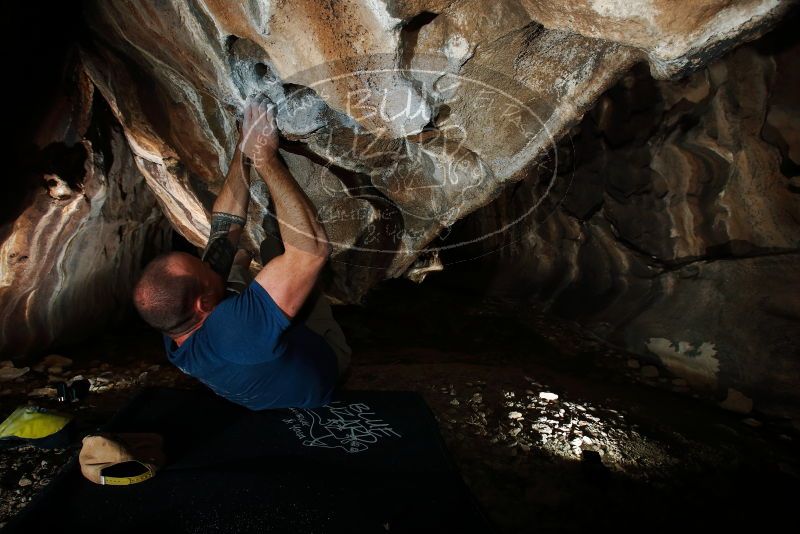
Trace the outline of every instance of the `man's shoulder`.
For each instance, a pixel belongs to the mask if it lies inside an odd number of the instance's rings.
[[[259,324],[263,326],[263,321],[268,321],[272,327],[276,327],[281,331],[287,329],[291,322],[280,309],[266,290],[255,279],[239,294],[233,293],[222,300],[207,318],[206,323],[211,319],[211,324],[214,328],[220,323],[227,328],[229,321],[237,321],[240,326]],[[247,328],[240,328],[244,332]]]
[[[248,365],[270,361],[282,356],[286,349],[283,342],[283,334],[290,325],[290,321],[271,300],[261,286],[256,287],[251,283],[241,294],[229,296],[222,300],[206,318],[203,325],[191,335],[184,344],[192,342],[191,353],[201,353],[210,362],[221,360],[228,362]]]

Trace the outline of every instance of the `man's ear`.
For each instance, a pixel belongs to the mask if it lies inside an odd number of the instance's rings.
[[[203,314],[208,314],[214,308],[216,303],[214,301],[213,296],[210,292],[206,292],[196,298],[195,303],[195,309],[198,313]]]

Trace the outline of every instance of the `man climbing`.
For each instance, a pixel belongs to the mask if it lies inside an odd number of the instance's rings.
[[[251,409],[320,406],[329,401],[337,380],[349,364],[350,350],[324,296],[315,290],[316,281],[331,251],[324,228],[317,220],[315,208],[279,157],[274,105],[262,96],[246,102],[242,131],[225,183],[213,206],[210,238],[201,259],[179,251],[160,256],[148,264],[134,289],[134,304],[145,321],[162,332],[169,360],[183,371],[206,384],[219,395]],[[236,248],[245,225],[249,198],[249,165],[254,168],[268,186],[284,250],[268,251],[269,247],[262,244],[262,268],[252,281],[243,280],[251,255]],[[240,282],[241,293],[226,296],[225,281]]]

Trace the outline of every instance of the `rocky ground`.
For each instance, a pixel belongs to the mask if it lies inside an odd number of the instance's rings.
[[[445,439],[468,485],[501,532],[555,531],[631,527],[657,529],[702,525],[735,527],[751,520],[762,526],[790,518],[798,486],[797,434],[784,423],[756,413],[740,414],[725,411],[656,366],[599,344],[570,325],[510,302],[478,300],[429,287],[423,288],[392,283],[373,293],[365,307],[339,307],[335,310],[355,350],[348,388],[410,390],[421,392],[435,413]],[[29,403],[73,413],[79,435],[98,427],[144,386],[203,387],[165,361],[158,336],[139,325],[125,333],[114,333],[83,346],[62,350],[59,356],[24,365],[3,363],[0,372],[0,417],[5,417],[18,406]],[[40,492],[78,448],[42,450],[28,447],[0,450],[0,524],[6,522]],[[67,407],[57,404],[54,383],[83,377],[91,382],[91,392],[85,400]]]

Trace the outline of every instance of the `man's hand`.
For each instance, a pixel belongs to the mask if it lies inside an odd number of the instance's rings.
[[[242,152],[249,158],[257,168],[269,163],[276,157],[279,143],[278,132],[275,120],[275,106],[264,94],[248,99],[245,105],[241,145]]]

